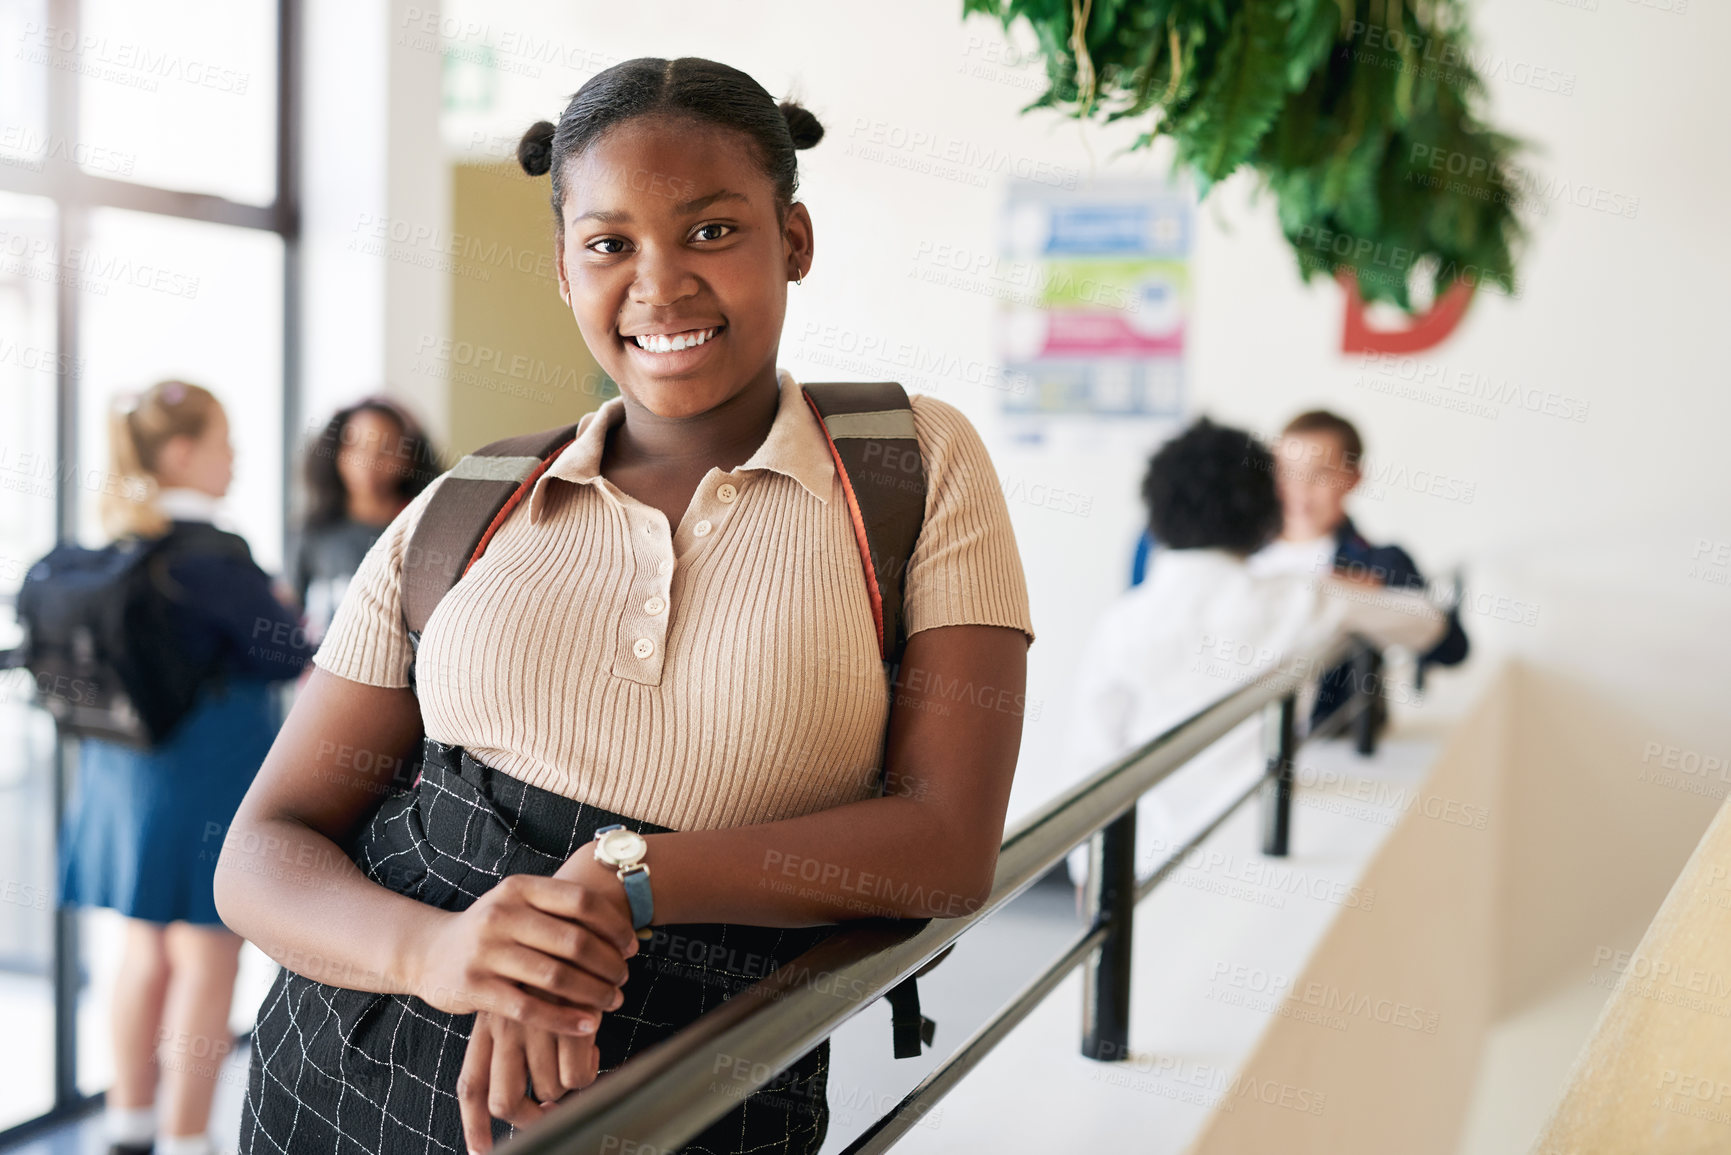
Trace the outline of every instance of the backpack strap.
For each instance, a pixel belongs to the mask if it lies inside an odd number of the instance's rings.
[[[897,662],[905,645],[903,602],[905,572],[924,519],[927,487],[911,404],[902,385],[892,382],[870,383],[824,383],[803,385],[805,397],[822,427],[841,480],[861,558],[883,660]]]
[[[900,383],[824,383],[804,385],[805,396],[825,432],[848,505],[877,629],[881,656],[886,663],[898,662],[905,647],[904,576],[924,520],[927,486],[911,403]],[[922,1014],[917,979],[948,955],[948,949],[916,973],[895,986],[884,996],[891,1009],[893,1054],[897,1058],[918,1057],[934,1040],[935,1022]]]
[[[402,571],[402,607],[412,647],[418,649],[420,636],[441,599],[484,552],[493,535],[555,459],[575,438],[577,425],[498,440],[463,457],[443,478],[421,515],[406,545]],[[412,663],[409,681],[414,684]]]

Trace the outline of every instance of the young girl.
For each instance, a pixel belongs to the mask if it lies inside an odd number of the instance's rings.
[[[916,396],[912,410],[928,487],[923,528],[905,568],[903,683],[891,701],[843,480],[797,383],[776,365],[787,290],[812,268],[814,222],[795,197],[795,152],[823,135],[816,118],[726,65],[688,58],[625,61],[586,82],[559,119],[528,130],[518,155],[530,175],[551,174],[558,285],[589,347],[622,392],[587,418],[428,621],[411,666],[401,582],[406,541],[446,476],[408,507],[367,556],[226,847],[217,882],[224,917],[287,968],[262,1009],[241,1135],[243,1152],[486,1150],[493,1140],[488,1115],[517,1125],[802,952],[848,918],[950,916],[974,909],[989,893],[1020,736],[1020,715],[993,706],[1021,693],[1031,632],[1024,580],[998,481],[978,435],[952,406]],[[826,1134],[826,1042],[692,1141],[690,1152],[816,1152]],[[378,793],[425,734],[418,785],[380,805]],[[317,867],[296,877],[251,868],[247,845]],[[899,787],[878,797],[881,770]]]
[[[335,412],[308,450],[304,467],[309,506],[291,556],[292,589],[302,608],[308,633],[315,639],[322,637],[364,555],[387,526],[438,472],[436,451],[413,418],[395,403],[383,397],[369,397]]]
[[[81,743],[75,793],[67,818],[62,865],[63,903],[113,908],[127,918],[111,1013],[116,1077],[106,1097],[110,1139],[119,1151],[155,1150],[158,1155],[201,1155],[217,1071],[233,1040],[228,1026],[240,939],[220,924],[211,882],[225,830],[275,735],[277,721],[270,682],[296,677],[312,654],[241,539],[209,524],[231,481],[233,457],[224,410],[212,394],[198,386],[169,380],[118,406],[111,419],[111,473],[128,484],[108,487],[102,511],[105,527],[116,537],[167,538],[151,557],[164,561],[161,584],[189,667],[219,669],[194,709],[148,752],[88,738]],[[159,1069],[165,1089],[160,1118],[155,1113]],[[143,501],[119,495],[143,492]]]

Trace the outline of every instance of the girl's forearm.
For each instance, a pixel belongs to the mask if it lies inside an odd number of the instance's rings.
[[[753,925],[797,927],[872,917],[955,917],[977,911],[989,895],[1000,832],[949,831],[929,807],[891,796],[863,801],[784,821],[737,828],[649,835],[647,839],[655,924],[729,922]],[[559,871],[557,876],[619,888],[610,868],[593,860],[592,845],[584,847]]]
[[[287,969],[330,985],[357,990],[395,994],[418,994],[425,943],[448,913],[393,892],[367,878],[334,842],[295,820],[280,818],[233,826],[221,852],[215,879],[216,902],[225,923]]]

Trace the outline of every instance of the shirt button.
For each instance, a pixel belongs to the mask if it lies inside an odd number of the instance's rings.
[[[640,659],[647,659],[654,653],[654,642],[648,638],[638,638],[633,645],[633,654]]]
[[[707,520],[700,520],[693,528],[694,535],[699,538],[707,536],[711,531],[713,527],[711,522]]]
[[[725,504],[730,504],[736,499],[738,492],[735,486],[728,483],[724,483],[718,487],[716,494],[719,501]]]
[[[662,598],[656,596],[648,599],[644,604],[644,611],[650,615],[658,615],[666,608],[666,604]]]
[[[657,563],[656,572],[659,575],[665,575],[671,572],[672,568],[672,563],[666,560],[662,560]]]

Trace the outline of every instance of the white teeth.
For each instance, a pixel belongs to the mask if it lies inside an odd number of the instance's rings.
[[[674,335],[661,334],[639,335],[633,338],[639,347],[649,352],[664,352],[677,351],[700,346],[719,332],[719,326],[691,333]]]

